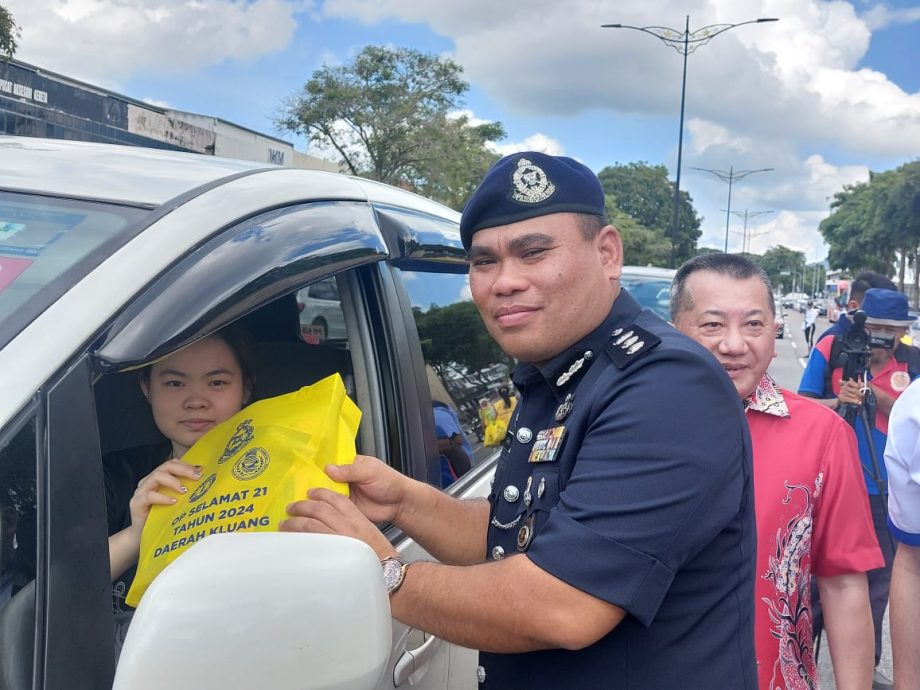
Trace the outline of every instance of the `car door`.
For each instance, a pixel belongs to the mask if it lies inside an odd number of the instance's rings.
[[[374,208],[365,202],[309,202],[252,214],[188,250],[98,329],[9,425],[0,430],[0,502],[0,527],[6,528],[0,546],[15,542],[17,554],[8,570],[17,581],[6,606],[0,609],[1,674],[0,688],[107,687],[115,666],[101,455],[155,432],[131,370],[177,349],[231,322],[243,323],[261,338],[262,395],[276,394],[311,382],[330,371],[339,371],[364,414],[357,441],[360,452],[377,455],[407,475],[440,486],[441,476],[431,401],[437,394],[418,336],[416,316],[431,310],[411,297],[411,283],[427,273],[452,284],[451,297],[464,301],[465,268],[455,222],[406,210]],[[380,688],[408,684],[424,687],[473,687],[477,654],[438,641],[394,621],[394,650]],[[301,336],[295,291],[321,280],[337,282],[347,337],[338,343],[308,343]],[[488,494],[491,451],[478,448],[477,466],[446,489],[457,496],[483,496]],[[470,404],[459,392],[464,377],[479,372],[438,361],[441,373],[453,369],[448,387],[461,414]],[[392,527],[382,526],[402,554],[415,560],[429,556]],[[412,218],[411,226],[430,226],[429,234],[407,236],[404,228],[387,220],[388,215]],[[157,231],[155,222],[144,234]]]
[[[409,332],[410,353],[425,441],[428,482],[461,499],[484,499],[489,495],[498,448],[484,446],[481,440],[467,433],[477,415],[480,399],[497,399],[499,387],[510,384],[511,362],[487,333],[470,296],[467,267],[455,223],[401,208],[376,208],[381,227],[400,252],[387,265],[396,280],[397,294]],[[393,620],[394,653],[379,688],[405,687],[466,689],[477,687],[478,652],[452,644]],[[470,455],[471,470],[456,479],[445,473],[438,448],[442,424],[436,423],[434,409],[437,404],[446,406],[464,438],[459,440]],[[404,560],[432,560],[430,555],[408,537],[392,530],[388,533]]]
[[[112,371],[149,361],[231,320],[253,321],[262,332],[275,330],[277,307],[301,285],[336,280],[347,337],[333,344],[347,354],[347,385],[364,413],[358,437],[359,451],[380,457],[409,476],[441,487],[442,477],[431,400],[447,397],[459,415],[469,419],[480,395],[494,394],[500,380],[482,376],[482,370],[494,372],[493,362],[455,363],[461,348],[453,347],[442,358],[431,354],[434,342],[448,334],[430,334],[426,344],[420,343],[417,321],[434,307],[456,304],[469,316],[466,268],[454,222],[395,207],[375,208],[373,218],[367,205],[311,204],[254,218],[228,230],[179,264],[122,314],[96,354],[101,368]],[[393,650],[380,687],[466,688],[476,685],[476,652],[449,644],[393,621]],[[446,489],[460,497],[483,497],[488,494],[494,450],[475,443],[473,469]],[[394,527],[382,526],[401,554],[409,560],[431,559],[429,555]],[[295,336],[283,351],[301,349],[306,370],[331,343],[298,343]],[[156,335],[140,326],[155,313],[161,328]],[[121,427],[104,418],[111,404],[100,404],[101,429]],[[462,341],[464,334],[453,329],[452,339]],[[480,321],[475,339],[485,336]],[[214,266],[220,267],[220,277],[213,276]],[[289,260],[296,245],[297,260]],[[499,364],[507,374],[509,362]],[[282,338],[292,330],[281,328]],[[278,354],[269,356],[278,365]],[[426,304],[420,294],[433,300]]]

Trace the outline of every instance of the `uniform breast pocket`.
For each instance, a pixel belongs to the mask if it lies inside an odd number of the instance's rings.
[[[539,469],[532,474],[525,492],[525,501],[528,505],[523,522],[518,534],[518,550],[524,552],[529,548],[532,541],[543,527],[552,508],[558,503],[560,491],[558,465]]]

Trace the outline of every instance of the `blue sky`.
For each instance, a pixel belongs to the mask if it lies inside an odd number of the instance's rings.
[[[652,37],[633,31],[598,28],[601,23],[683,27],[684,15],[691,16],[691,31],[709,24],[736,23],[764,16],[781,18],[778,23],[736,27],[689,56],[681,188],[689,192],[704,219],[702,245],[723,246],[728,185],[690,166],[726,170],[775,169],[733,184],[732,210],[771,211],[749,221],[750,248],[757,253],[780,243],[806,252],[809,261],[826,255],[817,227],[835,190],[868,177],[868,170],[884,170],[920,157],[920,50],[918,43],[919,1],[729,0],[618,0],[538,0],[517,4],[480,0],[201,0],[1,0],[22,26],[19,59],[149,101],[217,117],[290,140],[303,150],[307,144],[274,129],[272,121],[281,101],[298,90],[318,66],[345,62],[367,44],[405,46],[450,56],[462,65],[471,87],[466,106],[475,118],[503,121],[509,137],[496,145],[504,152],[531,147],[576,157],[597,171],[609,164],[642,160],[667,165],[673,177],[677,154],[681,56]],[[729,249],[741,249],[741,219],[732,216]]]

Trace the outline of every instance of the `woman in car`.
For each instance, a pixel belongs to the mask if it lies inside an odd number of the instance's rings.
[[[139,555],[141,533],[152,505],[171,505],[177,500],[159,491],[162,487],[186,494],[189,485],[200,479],[201,468],[183,462],[182,458],[192,445],[210,429],[236,414],[249,402],[253,389],[247,342],[243,333],[231,327],[203,339],[141,370],[140,386],[150,405],[155,425],[166,438],[163,442],[108,454],[103,458],[108,518],[110,563],[113,582],[113,606],[116,614],[131,609],[124,604],[124,598],[133,580]]]

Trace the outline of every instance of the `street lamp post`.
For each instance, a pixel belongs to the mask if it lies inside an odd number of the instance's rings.
[[[718,24],[708,25],[691,32],[689,28],[689,15],[686,15],[685,29],[681,32],[671,28],[659,26],[651,26],[641,27],[622,24],[604,24],[601,28],[618,28],[638,30],[653,36],[674,49],[683,56],[682,86],[681,91],[678,151],[673,207],[673,221],[671,233],[671,245],[670,267],[676,268],[677,233],[679,225],[679,201],[685,104],[687,67],[687,56],[719,35],[731,29],[748,24],[756,23],[775,22],[778,18],[760,18],[734,24]]]
[[[751,174],[759,172],[772,171],[774,168],[766,168],[760,169],[735,171],[732,165],[728,172],[721,170],[693,167],[693,169],[698,170],[712,174],[728,184],[728,202],[726,212],[726,220],[725,243],[724,250],[727,254],[728,248],[729,226],[731,208],[731,194],[733,182],[744,178]]]
[[[731,214],[743,219],[744,222],[742,236],[742,252],[747,253],[750,248],[750,239],[758,234],[764,234],[762,233],[752,233],[748,236],[747,227],[748,218],[753,218],[759,215],[767,214],[773,212],[772,210],[752,211],[746,209],[742,212],[736,211],[730,211]]]

